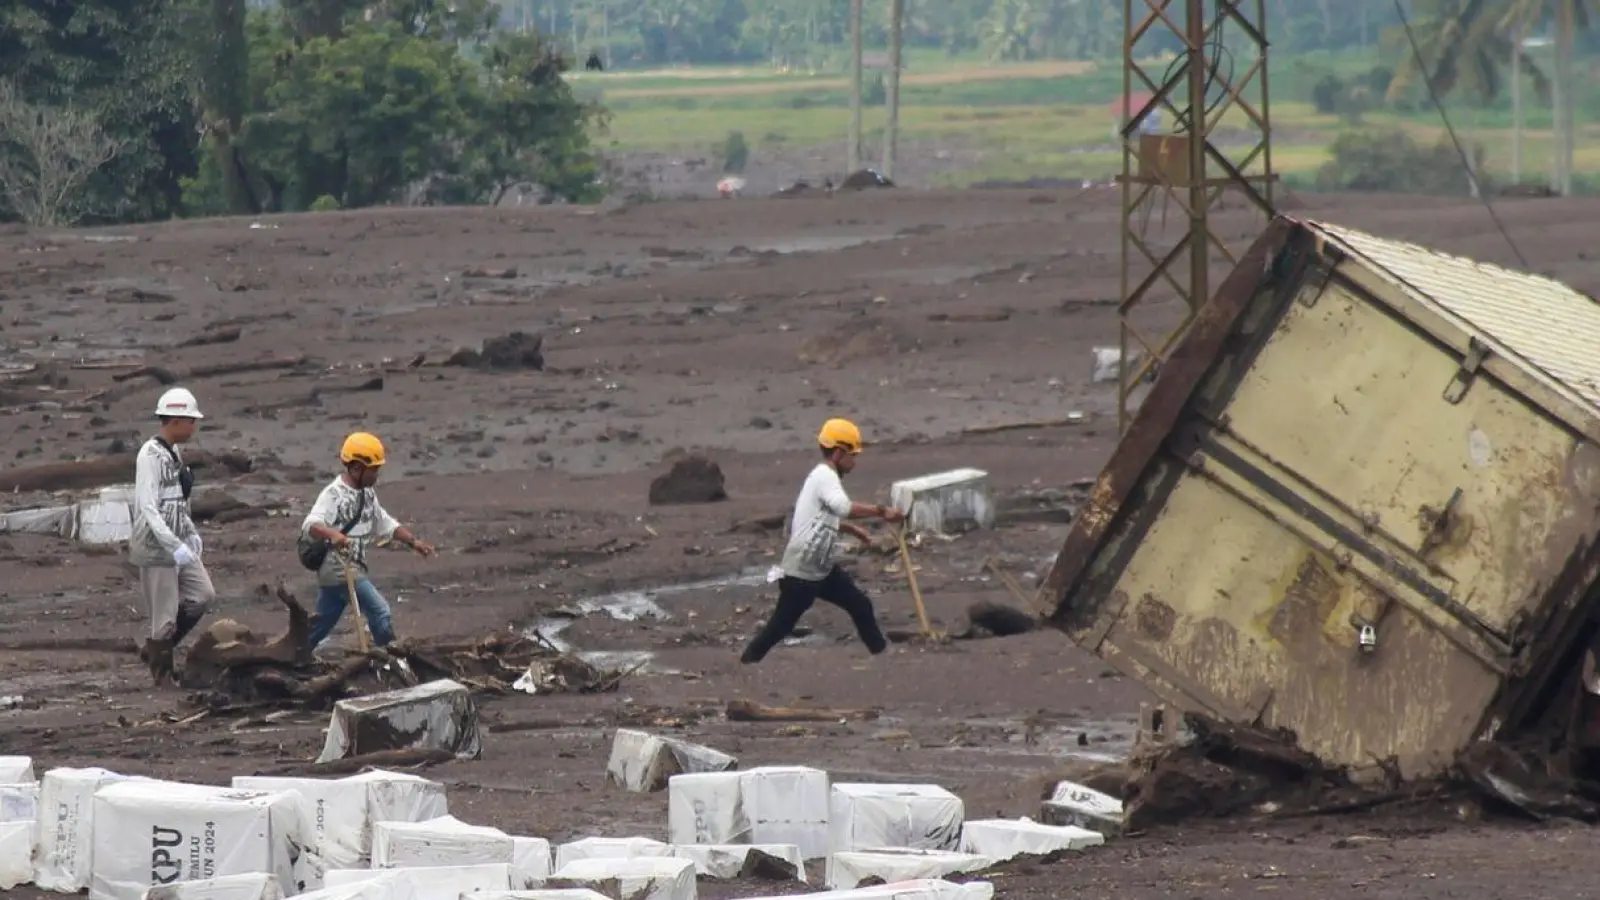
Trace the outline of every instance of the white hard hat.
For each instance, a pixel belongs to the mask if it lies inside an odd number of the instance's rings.
[[[185,388],[172,388],[165,392],[159,399],[155,413],[159,417],[171,417],[197,419],[205,418],[198,409],[197,402],[193,394]]]

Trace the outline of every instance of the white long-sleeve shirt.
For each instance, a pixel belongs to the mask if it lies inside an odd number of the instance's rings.
[[[136,459],[135,486],[135,507],[130,544],[130,560],[138,567],[174,566],[173,553],[197,531],[190,515],[188,500],[183,497],[180,481],[181,459],[175,446],[171,451],[158,439],[152,438],[141,447]]]
[[[400,523],[385,510],[379,501],[374,488],[359,489],[350,486],[341,475],[322,490],[302,525],[302,533],[308,534],[311,526],[318,524],[337,530],[344,530],[360,507],[360,519],[346,531],[351,554],[357,566],[354,577],[365,578],[367,548],[375,542],[389,539],[400,527]],[[344,565],[336,553],[330,552],[317,574],[319,585],[342,585],[345,577]],[[361,497],[362,489],[365,493],[365,503]]]
[[[821,462],[808,475],[797,499],[790,528],[790,537],[780,564],[783,575],[809,581],[820,581],[828,575],[835,563],[835,548],[838,538],[840,522],[849,515],[853,503],[843,488],[840,476],[833,467]]]

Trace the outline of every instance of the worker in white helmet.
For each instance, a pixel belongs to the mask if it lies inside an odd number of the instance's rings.
[[[185,388],[171,388],[160,397],[155,412],[160,424],[158,433],[142,446],[136,459],[135,508],[130,545],[130,560],[139,570],[140,587],[149,619],[149,632],[143,655],[157,684],[170,680],[174,674],[173,653],[178,643],[198,625],[214,597],[214,587],[202,560],[202,541],[190,515],[189,502],[194,483],[193,472],[182,460],[178,446],[191,439],[202,416],[193,394]]]

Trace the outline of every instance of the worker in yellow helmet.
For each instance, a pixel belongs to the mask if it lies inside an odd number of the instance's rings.
[[[374,490],[385,461],[385,449],[377,436],[359,431],[348,436],[341,449],[342,473],[323,489],[303,523],[298,548],[301,565],[317,573],[319,592],[309,646],[314,649],[331,634],[349,603],[346,566],[352,566],[357,602],[376,646],[385,646],[394,639],[390,607],[368,577],[367,549],[375,542],[393,538],[425,558],[435,555],[433,546],[419,539],[384,509]]]
[[[809,474],[797,499],[791,523],[789,540],[780,564],[778,608],[741,655],[742,663],[758,663],[776,645],[790,635],[804,613],[820,598],[841,608],[850,616],[861,639],[872,654],[882,653],[888,644],[878,625],[871,601],[834,560],[838,533],[842,530],[870,544],[870,534],[848,519],[879,518],[892,523],[904,519],[902,510],[852,502],[842,486],[842,477],[853,470],[863,445],[859,428],[847,419],[835,418],[825,422],[817,438],[823,459]]]

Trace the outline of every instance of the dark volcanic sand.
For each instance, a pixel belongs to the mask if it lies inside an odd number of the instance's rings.
[[[811,433],[830,414],[858,418],[874,444],[849,484],[861,498],[886,499],[891,480],[962,465],[984,467],[1007,502],[1097,474],[1115,435],[1114,388],[1088,384],[1091,345],[1116,343],[1117,192],[1096,191],[880,192],[818,200],[653,203],[619,209],[397,210],[182,223],[116,231],[0,234],[0,361],[40,367],[0,385],[0,454],[16,466],[126,449],[143,436],[160,386],[143,380],[92,412],[64,412],[126,370],[82,366],[125,359],[178,368],[271,356],[308,355],[309,367],[189,380],[208,416],[199,446],[256,454],[257,473],[235,478],[208,471],[202,486],[254,504],[285,504],[289,515],[202,526],[222,614],[271,632],[282,623],[261,587],[283,579],[304,599],[311,589],[292,557],[292,535],[347,430],[370,427],[390,444],[385,505],[443,548],[437,561],[384,554],[377,569],[402,634],[470,637],[521,624],[574,599],[766,570],[780,546],[777,534],[731,526],[784,512],[812,460]],[[610,695],[487,700],[485,759],[434,768],[461,819],[561,840],[594,834],[665,836],[665,797],[606,789],[602,772],[615,726],[661,728],[740,755],[743,764],[810,763],[843,778],[935,781],[963,796],[970,817],[1032,814],[1048,776],[1126,751],[1143,690],[1051,632],[866,656],[840,613],[820,606],[806,621],[816,633],[752,668],[736,664],[737,650],[771,605],[760,578],[658,595],[667,620],[586,617],[562,635],[582,649],[650,651],[652,668]],[[1053,865],[1017,864],[993,878],[1002,897],[1402,897],[1595,896],[1588,829],[1460,823],[1441,809],[1301,821],[1207,823],[1119,840]],[[137,634],[131,573],[120,557],[41,537],[5,536],[0,695],[22,694],[34,708],[0,712],[0,753],[35,755],[39,766],[98,765],[133,773],[216,783],[316,754],[325,715],[233,730],[227,721],[143,725],[183,704],[179,692],[154,690],[128,653],[14,648]],[[914,552],[933,615],[950,627],[972,601],[1009,599],[981,565],[996,553],[1030,590],[1065,534],[1065,522],[1007,519],[991,533],[926,543]],[[1423,198],[1307,198],[1300,213],[1499,262],[1514,259],[1479,205]],[[1600,203],[1508,200],[1499,211],[1536,267],[1593,291],[1600,265],[1586,259]],[[675,448],[705,448],[723,465],[731,500],[706,506],[648,507],[648,485]],[[498,373],[409,364],[515,330],[544,333],[545,370]],[[885,710],[872,724],[804,726],[727,724],[716,713],[733,697]],[[855,561],[887,627],[915,628],[905,583],[883,556]],[[970,434],[965,429],[1064,418],[1079,411],[1082,424]],[[173,350],[175,343],[233,323],[239,341]],[[711,899],[783,891],[759,885],[703,885]],[[1242,247],[1258,226],[1242,215],[1224,223]],[[1178,321],[1171,304],[1149,313],[1155,331]],[[331,392],[382,376],[381,391]],[[20,494],[11,509],[49,500]]]

